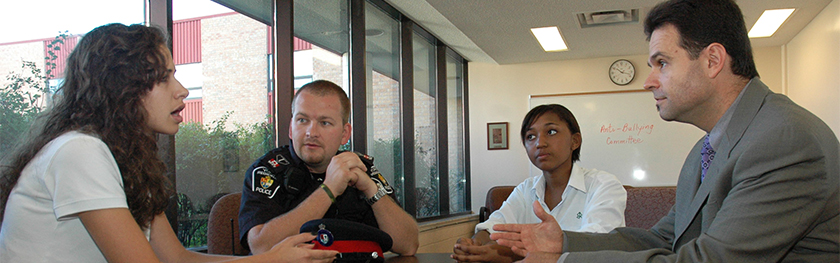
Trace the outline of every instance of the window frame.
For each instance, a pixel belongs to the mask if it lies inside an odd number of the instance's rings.
[[[436,48],[436,113],[439,183],[439,215],[418,219],[420,222],[433,220],[471,213],[471,192],[468,71],[469,61],[452,49],[426,30],[383,0],[349,0],[350,20],[350,97],[352,104],[351,121],[354,128],[351,144],[354,151],[366,152],[367,148],[366,76],[365,43],[365,6],[366,2],[374,5],[387,13],[400,22],[401,32],[400,58],[401,112],[401,130],[405,201],[402,208],[416,218],[417,211],[415,190],[414,151],[414,139],[413,132],[414,128],[413,91],[414,87],[412,41],[415,33],[431,41]],[[274,13],[272,24],[273,54],[270,65],[273,69],[274,103],[275,107],[271,110],[275,127],[274,133],[275,145],[285,145],[290,142],[288,136],[279,136],[287,133],[291,116],[290,108],[294,93],[293,46],[294,29],[293,22],[293,0],[267,0],[272,2]],[[450,213],[449,178],[448,139],[446,63],[447,56],[457,59],[463,68],[462,90],[463,94],[463,120],[465,191],[465,211]],[[146,0],[146,20],[149,25],[161,28],[171,37],[173,24],[172,13],[172,0]],[[175,169],[175,149],[174,136],[158,134],[157,138],[160,155],[167,168],[167,176],[175,189],[176,176]],[[171,225],[176,233],[178,224],[177,201],[173,196],[165,212]]]

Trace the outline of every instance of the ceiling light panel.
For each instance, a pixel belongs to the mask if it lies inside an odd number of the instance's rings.
[[[558,27],[553,26],[551,27],[531,28],[531,31],[538,41],[542,47],[546,52],[550,52],[563,51],[568,50],[568,48],[562,37],[561,33]]]
[[[794,8],[790,8],[788,9],[781,9],[765,10],[759,18],[755,24],[750,30],[748,34],[749,38],[755,38],[768,37],[772,36],[794,11]]]

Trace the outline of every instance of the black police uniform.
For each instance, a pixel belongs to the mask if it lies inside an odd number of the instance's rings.
[[[287,145],[270,151],[253,163],[246,172],[242,194],[239,217],[240,242],[244,248],[248,248],[247,234],[251,228],[257,225],[264,224],[276,217],[284,214],[295,208],[315,191],[319,189],[325,178],[325,174],[312,174],[304,163],[296,154],[291,146]],[[378,228],[377,222],[371,206],[366,203],[366,197],[364,193],[353,187],[347,187],[343,194],[335,197],[336,202],[330,206],[323,218],[329,218],[342,219],[361,223]],[[367,168],[367,174],[379,185],[385,188],[387,193],[392,194],[393,190],[373,165],[373,157],[357,153]]]

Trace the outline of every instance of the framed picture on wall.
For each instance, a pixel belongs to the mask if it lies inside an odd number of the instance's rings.
[[[487,126],[488,150],[493,150],[508,149],[508,122],[499,122],[497,123],[488,123]]]

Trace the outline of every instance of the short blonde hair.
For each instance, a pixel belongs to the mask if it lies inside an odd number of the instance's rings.
[[[350,101],[344,90],[339,86],[331,81],[323,80],[316,80],[306,84],[299,89],[294,96],[292,103],[292,110],[294,113],[295,107],[295,102],[300,94],[303,92],[308,92],[314,95],[321,97],[329,95],[334,95],[338,96],[341,106],[342,112],[341,112],[343,124],[349,123],[350,109]]]

